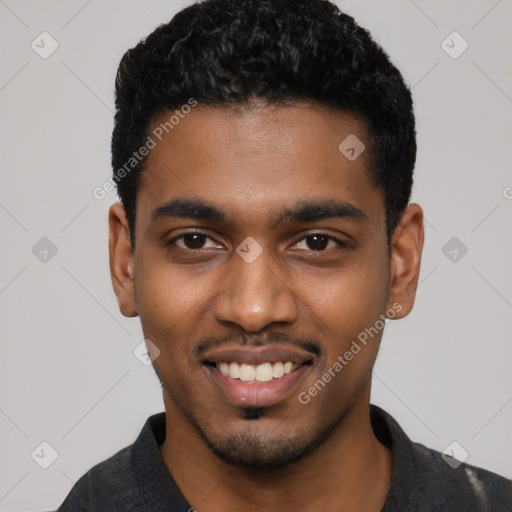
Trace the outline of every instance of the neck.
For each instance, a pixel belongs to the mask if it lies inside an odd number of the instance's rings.
[[[369,409],[369,385],[348,411],[339,426],[322,445],[298,463],[288,468],[265,473],[249,471],[232,466],[219,459],[209,448],[196,430],[180,412],[165,392],[164,395],[167,421],[165,441],[161,448],[164,461],[180,490],[189,503],[200,512],[219,511],[232,512],[243,510],[250,512],[277,510],[284,512],[300,509],[330,511],[364,510],[369,512],[380,511],[384,503],[391,484],[392,462],[391,453],[375,436],[370,422]]]

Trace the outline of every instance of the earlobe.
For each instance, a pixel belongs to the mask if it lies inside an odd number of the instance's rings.
[[[111,277],[114,290],[117,297],[119,307],[121,312],[124,316],[131,317],[137,316],[135,296],[134,267],[130,236],[130,231],[124,208],[119,202],[111,206],[109,213],[109,256]]]
[[[420,270],[422,249],[424,241],[423,212],[420,206],[416,204],[410,204],[403,212],[399,223],[392,237],[391,244],[390,273],[390,290],[388,308],[390,308],[395,304],[400,304],[401,308],[394,318],[403,318],[413,309]]]

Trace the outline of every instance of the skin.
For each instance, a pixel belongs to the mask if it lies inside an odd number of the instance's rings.
[[[135,231],[136,245],[132,252],[128,225],[122,205],[114,204],[109,212],[111,278],[122,314],[140,317],[144,333],[161,351],[153,365],[162,383],[168,432],[160,451],[168,468],[187,501],[199,511],[268,511],[273,510],[380,511],[391,484],[392,465],[391,452],[374,436],[369,417],[371,374],[382,335],[381,331],[305,406],[298,401],[298,394],[309,389],[361,333],[395,305],[395,319],[405,317],[413,307],[423,244],[423,219],[421,207],[411,203],[403,213],[388,250],[383,192],[367,173],[369,144],[363,124],[348,114],[308,104],[276,108],[256,104],[249,108],[217,108],[197,105],[151,152],[140,183]],[[264,408],[256,419],[249,420],[243,409],[225,399],[197,354],[197,348],[206,341],[229,347],[268,345],[272,334],[281,334],[279,345],[285,347],[308,341],[318,349],[292,391],[275,404]],[[278,212],[301,201],[341,200],[364,212],[364,216],[275,223]],[[224,222],[152,215],[156,209],[176,198],[198,199],[217,206],[227,217]],[[352,163],[337,148],[349,134],[356,134],[368,149]],[[247,237],[253,237],[263,249],[260,257],[248,264],[234,250]],[[260,470],[249,461],[268,464],[289,452],[290,446],[299,451],[294,463],[281,468]],[[182,238],[169,244],[169,240],[191,230],[199,230],[212,238]],[[345,242],[343,247],[331,239],[310,238],[316,232]],[[209,445],[235,459],[228,462],[210,449]],[[154,127],[169,117],[165,114],[154,120]]]

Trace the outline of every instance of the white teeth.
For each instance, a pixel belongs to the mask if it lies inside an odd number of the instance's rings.
[[[220,372],[224,375],[246,382],[256,381],[259,382],[268,382],[274,379],[280,378],[298,368],[298,364],[287,361],[288,362],[263,363],[259,365],[239,364],[236,362],[228,362],[224,361],[218,363],[217,366]]]
[[[286,362],[284,365],[284,373],[287,374],[291,372],[294,368],[292,367],[294,366],[292,362]]]
[[[284,366],[282,362],[275,362],[273,366],[273,378],[279,378],[283,376],[284,374]]]
[[[228,374],[230,377],[239,379],[240,377],[240,366],[239,364],[235,362],[231,362],[229,365],[229,372]]]
[[[225,375],[229,375],[229,364],[225,362],[220,362],[218,367],[222,374],[223,373]]]
[[[240,367],[240,380],[246,382],[247,382],[251,381],[255,379],[256,371],[254,366],[245,364],[241,364]]]
[[[255,380],[261,382],[267,382],[273,380],[273,372],[272,365],[269,363],[264,363],[257,366],[256,371]]]

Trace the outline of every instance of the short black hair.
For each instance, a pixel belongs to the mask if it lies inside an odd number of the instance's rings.
[[[119,196],[125,209],[134,247],[134,234],[137,192],[146,158],[133,159],[133,154],[146,144],[152,120],[161,113],[187,105],[192,99],[200,104],[223,106],[249,105],[256,98],[272,106],[297,101],[315,103],[352,114],[363,122],[369,138],[370,174],[384,193],[388,239],[395,230],[401,213],[409,202],[416,156],[416,136],[411,94],[400,73],[383,50],[365,29],[327,0],[205,0],[185,8],[126,53],[121,60],[116,77],[115,121],[112,139],[112,163]]]

